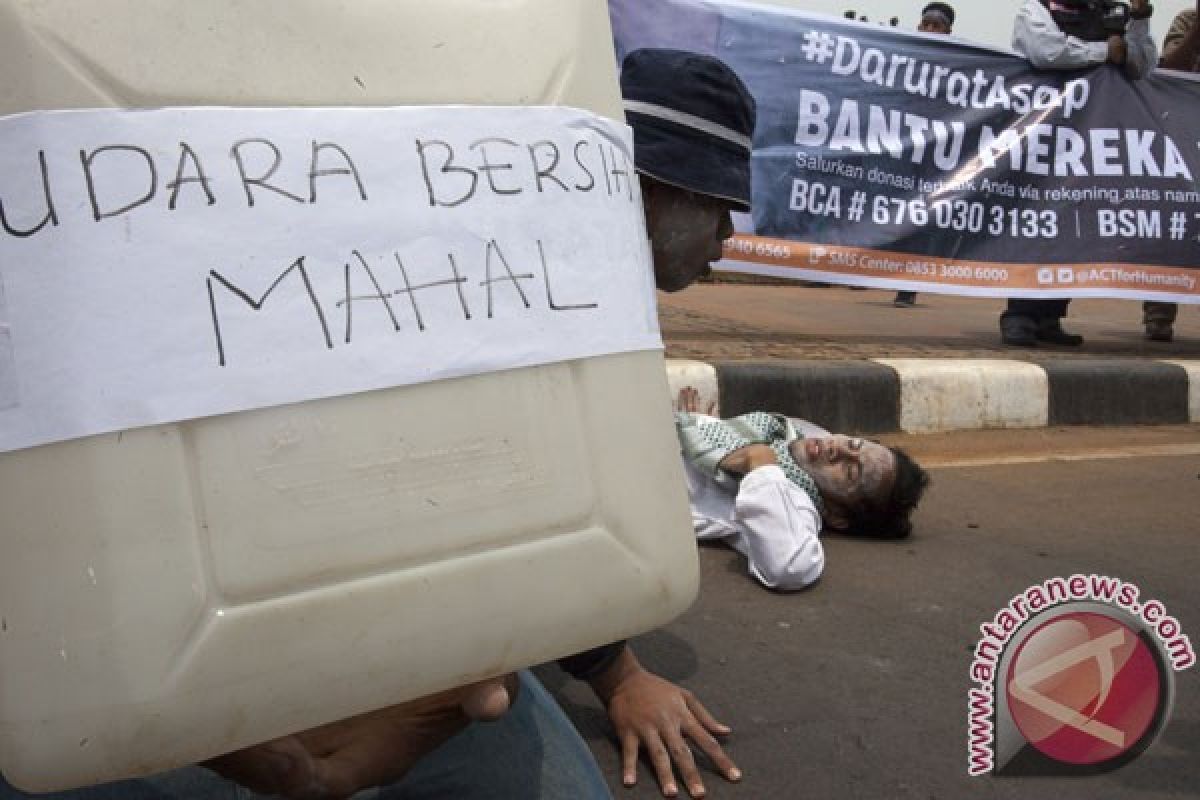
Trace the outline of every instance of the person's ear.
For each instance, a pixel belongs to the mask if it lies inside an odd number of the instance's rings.
[[[733,210],[729,207],[723,207],[720,214],[717,231],[717,238],[723,242],[733,236],[735,231],[731,215]]]
[[[824,508],[822,516],[825,527],[837,531],[846,531],[850,526],[850,521],[849,516],[843,506],[824,498]]]

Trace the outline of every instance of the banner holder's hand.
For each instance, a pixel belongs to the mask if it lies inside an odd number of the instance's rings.
[[[514,703],[519,684],[514,674],[481,682],[325,725],[215,758],[202,765],[255,792],[280,796],[286,800],[343,800],[361,790],[399,781],[418,761],[473,722],[488,722],[502,717]]]

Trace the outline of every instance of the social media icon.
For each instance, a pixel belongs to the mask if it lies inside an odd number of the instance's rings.
[[[1057,279],[1059,283],[1066,284],[1070,284],[1075,282],[1075,275],[1074,270],[1068,267],[1063,267],[1058,269],[1057,274]]]
[[[1039,284],[1051,284],[1055,283],[1054,270],[1048,267],[1044,267],[1039,269],[1037,273],[1037,280]]]

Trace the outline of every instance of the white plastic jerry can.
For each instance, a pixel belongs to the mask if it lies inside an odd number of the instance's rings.
[[[660,626],[688,607],[696,591],[697,567],[660,351],[644,350],[346,395],[107,433],[0,453],[0,774],[21,789],[49,791],[166,770],[303,729],[572,653]],[[606,5],[602,0],[207,0],[0,0],[0,116],[65,109],[212,106],[289,107],[438,105],[572,106],[622,120]]]

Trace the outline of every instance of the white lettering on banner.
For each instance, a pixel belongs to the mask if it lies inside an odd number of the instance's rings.
[[[0,118],[0,452],[134,427],[460,376],[635,350],[660,348],[644,223],[628,128],[586,112],[564,108],[435,108],[98,110],[33,113]]]
[[[1053,86],[1036,86],[1032,84],[1007,84],[1004,75],[988,76],[981,68],[969,73],[896,53],[886,53],[875,47],[864,47],[855,39],[839,35],[830,66],[832,74],[844,77],[857,76],[862,82],[931,99],[941,99],[948,104],[965,109],[1002,110],[1022,115],[1061,108],[1064,120],[1086,107],[1091,91],[1090,82],[1082,78],[1069,80],[1061,90]]]
[[[1193,180],[1192,173],[1172,137],[1152,130],[1098,128],[1080,132],[1072,128],[1041,123],[997,130],[985,124],[980,130],[976,157],[990,170],[1006,159],[1011,170],[1039,176],[1066,176],[1138,177]],[[919,115],[843,98],[835,109],[826,94],[804,88],[799,97],[795,144],[808,148],[858,154],[883,155],[895,160],[918,164],[929,163],[946,172],[958,170],[969,155],[966,146],[968,132],[964,121],[931,119]]]
[[[982,128],[979,150],[981,159],[986,167],[993,168],[1006,155],[1012,169],[1036,175],[1121,177],[1128,176],[1192,180],[1192,174],[1174,141],[1168,136],[1156,132],[1127,129],[1097,128],[1082,133],[1066,127],[1037,124],[1020,129],[1007,128],[997,132],[987,125]]]
[[[1060,280],[1061,283],[1118,283],[1133,286],[1143,286],[1157,288],[1170,288],[1194,291],[1196,287],[1196,279],[1188,274],[1169,275],[1155,274],[1142,270],[1134,270],[1115,267],[1100,268],[1088,267],[1076,269],[1068,267],[1064,276],[1068,280]]]

